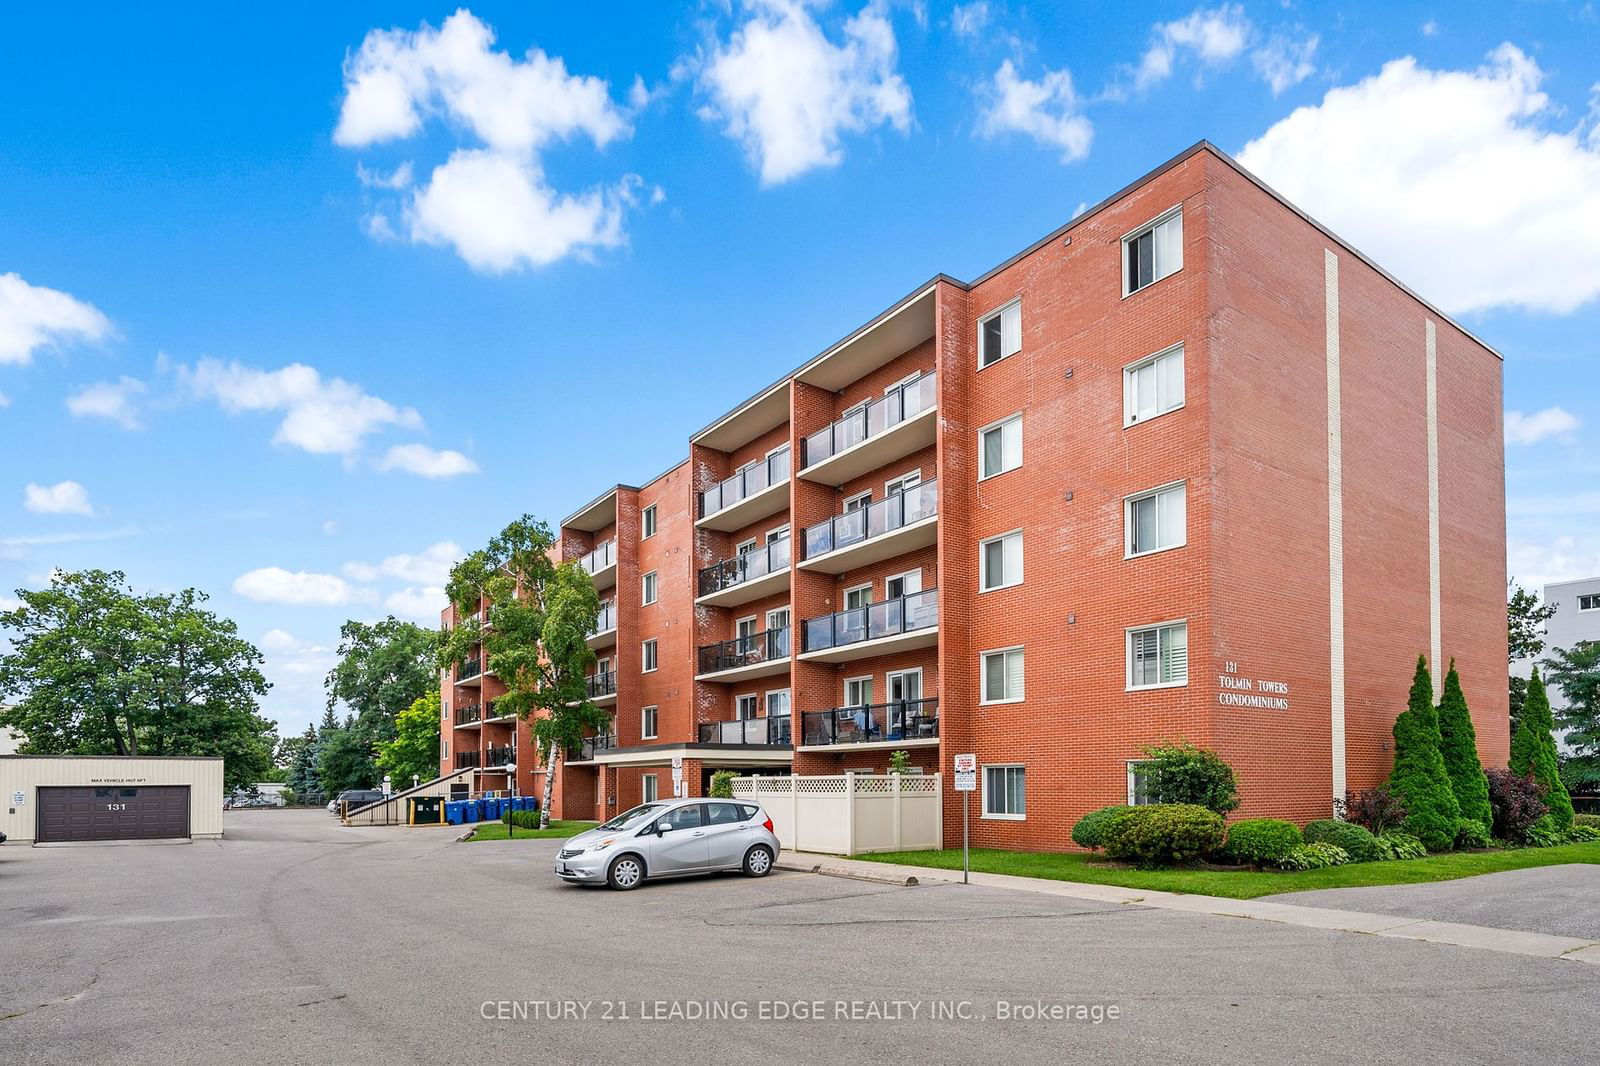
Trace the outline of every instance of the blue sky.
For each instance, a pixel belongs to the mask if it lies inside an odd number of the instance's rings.
[[[339,622],[394,612],[432,621],[448,562],[524,510],[556,521],[610,482],[648,478],[683,457],[690,432],[853,328],[935,271],[973,277],[1201,137],[1229,151],[1506,354],[1511,572],[1531,583],[1600,573],[1595,425],[1600,421],[1600,17],[1591,3],[1130,5],[847,3],[704,4],[275,5],[271,13],[162,11],[156,5],[12,8],[0,51],[0,605],[56,568],[117,567],[143,588],[199,587],[269,653],[270,711],[289,732],[317,716]]]

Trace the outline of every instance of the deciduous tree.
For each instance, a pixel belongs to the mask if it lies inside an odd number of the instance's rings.
[[[439,776],[439,755],[441,732],[441,700],[438,691],[432,691],[413,702],[411,706],[399,714],[396,723],[396,739],[380,746],[377,759],[377,768],[390,776],[396,788],[410,787],[414,777],[427,782]]]

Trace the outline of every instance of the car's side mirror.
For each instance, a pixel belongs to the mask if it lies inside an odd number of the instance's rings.
[[[656,832],[659,837],[664,835],[668,828],[665,823],[658,822],[656,826]]]

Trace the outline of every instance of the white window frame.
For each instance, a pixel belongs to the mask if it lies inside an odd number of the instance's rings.
[[[653,570],[641,576],[641,605],[650,605],[656,603],[658,598],[658,571]]]
[[[760,694],[755,692],[741,693],[735,696],[735,713],[737,721],[748,721],[757,718],[761,709],[762,703]],[[745,701],[749,701],[748,705],[752,710],[748,716],[742,713],[741,707],[744,705]]]
[[[1591,594],[1579,594],[1577,598],[1578,600],[1578,610],[1582,612],[1595,611],[1600,610],[1600,593],[1593,593]],[[1588,606],[1583,605],[1585,600],[1591,601]]]
[[[738,543],[735,547],[735,555],[740,556],[754,553],[759,544],[756,538],[750,538]]]
[[[784,688],[764,691],[760,706],[765,718],[775,717],[772,711],[772,697],[780,695],[784,697],[784,709],[777,717],[787,716],[791,714],[792,701],[791,690],[786,687]]]
[[[986,650],[980,653],[980,705],[999,705],[1020,703],[1025,701],[1025,677],[1026,671],[1025,646],[1022,644]],[[999,655],[1004,656],[1014,652],[1022,656],[1022,691],[1014,695],[1008,693],[1006,697],[999,699],[990,699],[987,690],[987,662],[991,656]]]
[[[1148,764],[1150,760],[1139,759],[1126,761],[1127,791],[1127,806],[1149,805],[1152,801],[1146,796],[1142,802],[1138,798],[1138,793],[1136,781],[1140,768]]]
[[[656,672],[659,668],[659,651],[656,637],[642,641],[641,650],[641,673]],[[654,665],[649,665],[652,659],[656,661]]]
[[[873,674],[841,678],[841,708],[851,708],[871,706],[876,696]],[[855,703],[849,702],[849,686],[854,683],[865,683],[868,698],[866,703]]]
[[[872,504],[872,493],[870,489],[847,497],[842,501],[841,514],[851,513],[853,504],[860,505],[855,509],[864,509]]]
[[[915,667],[885,671],[885,680],[884,703],[890,703],[893,684],[893,679],[916,676],[918,680],[917,689],[918,693],[924,693],[923,682],[923,667]],[[926,696],[918,695],[917,702],[921,701]]]
[[[642,802],[646,803],[659,801],[659,775],[654,773],[642,774]]]
[[[923,591],[922,584],[922,568],[915,568],[907,571],[887,576],[885,580],[885,601],[897,598],[918,595]],[[915,576],[917,588],[914,592],[902,592],[901,597],[890,597],[889,592],[891,583],[898,580],[904,584],[906,580]]]
[[[982,316],[977,321],[977,370],[980,372],[1021,351],[1022,346],[1021,331],[1021,297],[1018,296]],[[1001,344],[1002,354],[995,359],[984,362],[983,340],[984,328],[988,322],[996,317],[1002,317],[1001,329]],[[1016,312],[1014,335],[1008,340],[1005,320],[1002,316],[1013,310]]]
[[[1165,274],[1155,278],[1148,284],[1135,289],[1129,287],[1127,255],[1127,247],[1129,242],[1137,239],[1173,217],[1181,217],[1183,206],[1181,202],[1167,209],[1148,221],[1124,234],[1119,245],[1119,270],[1121,293],[1123,299],[1152,287],[1160,281],[1183,271],[1183,242],[1181,236],[1179,246],[1180,262],[1179,266]]]
[[[792,623],[791,605],[785,605],[768,609],[763,618],[768,633],[774,630],[774,616],[780,614],[788,616],[780,628],[789,628]]]
[[[1023,464],[1025,449],[1024,435],[1022,427],[1023,412],[1016,412],[980,428],[977,432],[977,453],[978,479],[980,483],[1020,468]],[[1002,433],[1002,465],[1004,461],[1004,427],[1013,422],[1018,423],[1016,462],[991,473],[983,473],[984,439],[988,433],[998,431]]]
[[[1124,428],[1151,422],[1164,415],[1183,409],[1186,404],[1188,363],[1183,340],[1128,364],[1123,369],[1124,407]],[[1182,391],[1176,402],[1164,408],[1159,407],[1154,413],[1142,419],[1138,417],[1133,377],[1139,370],[1175,355],[1183,360]],[[1160,377],[1159,372],[1156,378],[1159,386]]]
[[[1188,687],[1188,660],[1187,619],[1183,618],[1125,628],[1125,670],[1126,692]],[[1134,684],[1134,634],[1152,630],[1174,628],[1180,626],[1184,627],[1186,631],[1185,649],[1186,659],[1185,679],[1181,681],[1170,681],[1138,685]]]
[[[651,504],[644,508],[641,513],[641,540],[649,539],[657,534],[658,530],[657,505]]]
[[[906,472],[899,476],[885,480],[885,500],[891,496],[905,491],[909,488],[915,488],[921,485],[921,469],[917,468]],[[905,484],[908,479],[912,479],[909,487]]]
[[[734,640],[754,639],[760,631],[757,627],[760,620],[759,616],[746,616],[735,620]],[[747,623],[751,624],[747,633],[740,629]]]
[[[765,541],[768,545],[772,543],[777,539],[788,539],[791,534],[790,525],[786,523],[785,524],[772,528],[765,533]]]
[[[887,386],[884,390],[883,395],[887,397],[899,389],[907,385],[920,379],[926,372],[919,370],[911,373],[899,380]]]
[[[659,705],[648,705],[641,707],[641,740],[657,739],[659,735]]]
[[[980,817],[984,819],[1021,821],[1026,819],[1026,768],[1024,763],[1001,763],[999,764],[985,764],[981,766],[980,780],[981,790]],[[1024,785],[1023,794],[1023,809],[1020,813],[1000,812],[991,812],[989,808],[990,791],[988,786],[990,770],[1011,770],[1013,769],[1021,771]]]
[[[1024,561],[1025,543],[1023,536],[1023,529],[1019,528],[983,539],[979,544],[979,594],[1020,586],[1024,581],[1025,565]],[[987,563],[987,546],[992,543],[1004,541],[1015,536],[1019,541],[1017,572],[1013,581],[1010,574],[1004,575],[1007,579],[1004,583],[992,586],[987,584],[989,569]]]
[[[874,584],[870,581],[863,584],[852,586],[841,591],[841,610],[854,610],[869,606],[874,602],[873,597]],[[862,591],[866,591],[866,600],[858,607],[852,607],[848,606],[850,594]]]
[[[1187,503],[1186,480],[1179,480],[1124,497],[1125,559],[1141,558],[1187,546]],[[1135,523],[1134,519],[1135,505],[1145,500],[1156,498],[1179,489],[1183,495],[1185,520],[1181,537],[1174,543],[1140,551],[1134,551]],[[1161,503],[1157,501],[1157,526],[1159,534]]]

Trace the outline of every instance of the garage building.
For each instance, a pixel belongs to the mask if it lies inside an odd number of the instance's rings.
[[[223,759],[216,757],[21,756],[0,756],[0,829],[11,843],[53,843],[132,840],[219,839],[222,834]]]

